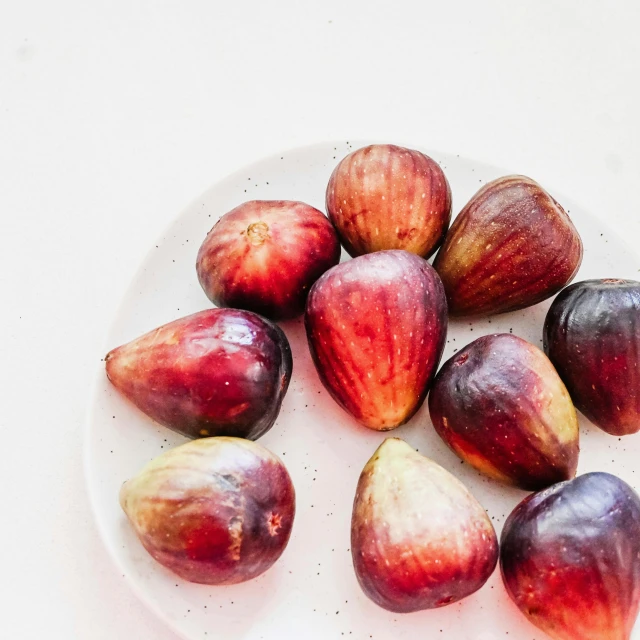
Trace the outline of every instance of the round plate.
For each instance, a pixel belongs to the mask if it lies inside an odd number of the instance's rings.
[[[118,503],[119,486],[153,458],[185,439],[153,422],[120,396],[99,370],[88,421],[85,463],[88,486],[100,533],[121,571],[143,601],[176,632],[188,640],[280,640],[284,638],[333,639],[446,638],[450,640],[495,640],[507,637],[543,640],[544,635],[531,626],[509,601],[497,570],[487,584],[477,593],[460,602],[440,609],[405,615],[392,614],[377,607],[363,595],[354,576],[350,552],[350,516],[356,484],[362,467],[387,435],[362,428],[335,404],[319,382],[309,354],[301,318],[282,325],[292,345],[295,371],[277,423],[260,441],[283,459],[289,470],[297,491],[297,513],[290,545],[275,566],[255,580],[235,586],[211,587],[186,583],[152,560],[135,537]],[[299,199],[324,211],[324,191],[331,172],[340,159],[366,142],[312,145],[267,158],[236,173],[208,190],[182,213],[149,252],[118,309],[104,351],[171,320],[211,306],[198,283],[195,270],[196,253],[203,239],[218,217],[248,199]],[[425,404],[411,422],[393,432],[458,476],[486,508],[498,532],[511,509],[527,494],[482,477],[452,454],[433,431]],[[551,187],[550,191],[569,212],[585,243],[584,261],[576,280],[605,277],[637,278],[639,259],[596,218]],[[634,435],[621,439],[604,434],[581,417],[581,455],[579,473],[596,470],[613,472],[635,486],[640,437]],[[548,301],[526,310],[481,320],[451,322],[443,361],[472,340],[486,333],[512,332],[540,346]],[[425,151],[440,163],[451,184],[456,214],[483,183],[511,172],[456,156]]]

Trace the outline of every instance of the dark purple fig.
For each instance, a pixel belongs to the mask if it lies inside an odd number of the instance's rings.
[[[581,239],[565,211],[540,185],[528,178],[516,175],[503,177],[487,184],[475,194],[455,219],[433,264],[441,277],[446,291],[450,315],[461,316],[502,313],[528,307],[549,298],[573,279],[581,263],[583,252]]]
[[[577,408],[596,425],[608,433],[619,436],[635,433],[640,430],[640,282],[616,279],[581,281],[563,290],[554,301],[547,314],[544,329],[544,348],[566,385]]]
[[[108,353],[106,357],[106,370],[109,379],[118,390],[146,414],[161,424],[191,438],[224,435],[256,439],[270,429],[277,418],[292,373],[292,357],[288,341],[281,329],[267,320],[251,312],[231,309],[209,309],[166,324]]]
[[[274,320],[288,319],[303,313],[308,290],[321,274],[339,262],[341,249],[336,233],[331,223],[323,213],[307,204],[291,201],[251,201],[242,204],[221,217],[206,237],[199,250],[196,267],[199,280],[208,298],[217,306],[248,309]]]
[[[326,192],[327,211],[338,232],[341,242],[352,257],[382,250],[406,250],[426,258],[433,254],[445,236],[451,216],[451,191],[447,180],[439,164],[421,152],[389,144],[377,144],[358,149],[343,159],[332,173]]]
[[[503,581],[510,597],[529,620],[555,640],[629,640],[640,605],[640,498],[630,486],[615,476],[605,473],[590,473],[556,485],[528,497],[518,505],[506,521],[502,534],[500,558]]]
[[[355,571],[362,590],[373,602],[390,611],[403,613],[439,607],[455,602],[478,591],[491,575],[498,560],[498,543],[494,529],[484,509],[460,481],[433,461],[421,455],[400,439],[388,438],[378,449],[363,469],[358,484],[353,511],[351,531],[351,549]]]
[[[238,438],[217,437],[196,440],[166,452],[145,466],[138,475],[123,485],[120,494],[120,503],[143,546],[155,560],[187,581],[216,585],[239,583],[256,577],[272,566],[281,555],[289,540],[295,512],[295,492],[287,470],[276,456],[259,444]]]
[[[447,323],[446,303],[441,282],[432,267],[424,259],[405,251],[383,251],[362,256],[336,266],[323,275],[312,288],[307,303],[305,322],[311,354],[321,380],[334,399],[348,412],[367,427],[378,430],[387,430],[397,427],[411,418],[422,404],[440,359],[445,342]]]
[[[529,490],[536,490],[573,477],[576,471],[579,452],[579,432],[576,412],[566,388],[549,360],[539,348],[512,334],[494,334],[481,337],[463,349],[444,364],[435,379],[429,397],[430,415],[436,431],[455,453],[478,470],[498,480]]]

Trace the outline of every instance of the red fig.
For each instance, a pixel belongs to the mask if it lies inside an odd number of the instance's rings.
[[[184,579],[192,582],[216,585],[239,583],[256,577],[272,566],[281,555],[289,540],[295,512],[295,493],[287,470],[277,457],[259,444],[238,438],[218,437],[192,441],[167,452],[147,464],[137,476],[124,484],[120,493],[121,505],[142,544],[154,559]]]
[[[536,490],[573,477],[577,467],[579,451],[579,432],[576,412],[568,392],[549,360],[540,349],[516,336],[507,333],[482,336],[463,349],[444,364],[435,379],[429,397],[429,407],[432,421],[437,432],[456,454],[480,471],[496,479],[530,490]]]
[[[382,250],[400,249],[410,251],[426,258],[433,254],[444,238],[451,216],[451,192],[447,179],[437,162],[417,151],[392,145],[371,145],[355,151],[342,160],[332,173],[326,192],[326,205],[329,216],[337,230],[341,241],[350,255],[355,256]]]
[[[353,510],[351,534],[351,549],[356,575],[365,594],[379,606],[394,612],[409,612],[438,607],[455,602],[475,592],[488,580],[496,565],[498,557],[498,543],[492,524],[483,508],[460,481],[434,462],[418,453],[402,440],[389,437],[379,448],[364,468],[359,480]]]
[[[256,439],[271,428],[276,419],[290,380],[292,369],[291,351],[285,335],[279,327],[252,312],[230,309],[210,309],[176,320],[111,351],[106,357],[107,375],[116,388],[142,411],[161,424],[192,438],[220,435],[227,435]]]
[[[199,250],[196,267],[200,284],[211,301],[218,306],[248,309],[274,320],[288,319],[302,314],[309,289],[321,274],[339,262],[341,249],[334,227],[323,213],[305,203],[288,201],[251,201],[243,204],[222,216],[206,237]]]
[[[554,301],[547,314],[544,330],[544,348],[567,386],[578,409],[596,425],[611,434],[620,436],[640,432],[640,282],[628,280],[606,279],[579,282],[563,290]]]
[[[322,276],[313,287],[308,298],[305,321],[310,350],[320,378],[332,397],[348,412],[368,428],[386,430],[399,426],[413,416],[423,402],[441,356],[445,341],[447,324],[446,303],[441,283],[433,268],[422,258],[404,251],[383,251],[359,257],[334,267]]]
[[[518,505],[506,521],[502,534],[500,555],[503,580],[510,597],[529,620],[555,640],[629,640],[640,604],[640,499],[633,489],[617,477],[604,473],[589,473],[570,481],[561,483],[528,497]]]
[[[487,184],[475,194],[455,219],[433,264],[443,281],[451,314],[458,316],[502,313],[528,307],[552,296],[573,279],[581,263],[583,252],[581,239],[567,214],[557,202],[534,181],[523,176],[507,176]]]

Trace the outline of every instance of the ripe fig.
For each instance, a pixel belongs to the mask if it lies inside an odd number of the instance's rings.
[[[549,298],[573,279],[582,261],[583,250],[581,238],[563,208],[536,182],[523,176],[506,176],[487,184],[475,194],[455,219],[433,264],[443,280],[451,315],[460,316],[503,313],[528,307]]]
[[[232,584],[249,580],[263,573],[277,561],[288,543],[295,513],[295,491],[287,471],[280,459],[259,444],[238,438],[216,437],[193,441],[166,452],[145,466],[138,475],[123,485],[120,494],[120,503],[143,546],[156,561],[188,581],[213,585]]]
[[[500,558],[503,581],[510,597],[529,620],[555,640],[629,640],[640,603],[640,498],[630,486],[615,476],[605,473],[589,473],[529,496],[518,505],[506,521],[502,534]]]
[[[447,324],[446,302],[441,282],[432,267],[422,258],[404,251],[383,251],[359,257],[334,267],[322,276],[312,288],[307,303],[305,321],[310,351],[321,380],[336,402],[365,426],[378,430],[387,430],[397,427],[411,418],[423,402],[441,356],[445,341]]]
[[[326,205],[329,216],[336,228],[342,243],[352,257],[376,251],[396,249],[406,250],[426,258],[433,254],[444,238],[451,216],[451,192],[447,179],[437,162],[417,151],[393,145],[382,144],[368,146],[351,153],[340,162],[331,175],[326,192]]]
[[[217,306],[241,308],[253,311],[273,320],[289,319],[303,313],[308,290],[321,274],[339,262],[341,249],[336,233],[331,223],[322,212],[304,203],[289,201],[249,201],[222,216],[208,234],[199,250],[196,266],[199,281],[208,298]]]
[[[493,478],[529,490],[536,490],[573,477],[576,471],[579,452],[579,430],[576,412],[568,392],[549,360],[539,348],[512,334],[495,334],[481,337],[463,349],[444,364],[435,379],[429,397],[429,411],[436,431],[450,448],[461,458],[480,471]]]
[[[563,290],[554,301],[547,314],[544,327],[544,348],[566,385],[578,409],[596,425],[608,433],[619,436],[635,433],[640,430],[640,282],[616,279],[581,281]]]
[[[400,439],[388,438],[378,449],[366,465],[359,479],[353,510],[351,533],[351,550],[356,575],[365,594],[378,605],[393,612],[403,613],[439,607],[458,601],[480,589],[494,571],[498,557],[498,543],[494,529],[484,509],[460,481],[433,461],[421,455]]]
[[[191,438],[225,435],[256,439],[271,428],[277,417],[291,377],[292,359],[289,343],[281,329],[267,320],[251,312],[231,309],[210,309],[171,322],[109,352],[106,357],[106,370],[108,378],[118,390],[141,410],[159,423]]]

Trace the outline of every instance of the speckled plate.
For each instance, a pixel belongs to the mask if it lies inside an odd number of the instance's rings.
[[[166,624],[187,640],[281,640],[285,638],[324,640],[343,638],[393,640],[421,638],[454,640],[541,639],[545,636],[526,621],[507,598],[497,570],[482,590],[461,602],[435,611],[396,616],[377,607],[360,592],[351,564],[349,545],[352,500],[360,470],[385,436],[359,426],[332,401],[319,382],[308,352],[301,319],[283,324],[294,353],[294,376],[276,425],[260,440],[286,462],[297,491],[297,515],[289,547],[275,566],[256,580],[235,586],[209,587],[185,583],[153,561],[135,538],[117,502],[120,485],[150,459],[185,440],[153,422],[120,397],[99,370],[88,421],[85,456],[88,487],[99,529],[122,574],[138,595]],[[149,252],[117,311],[105,345],[105,351],[163,323],[210,306],[197,281],[194,264],[199,245],[218,217],[247,199],[298,199],[324,210],[324,192],[331,170],[344,155],[366,142],[343,142],[304,147],[259,161],[218,183],[187,207]],[[425,405],[409,423],[393,432],[459,476],[487,509],[499,533],[505,517],[525,494],[482,477],[453,455],[433,432]],[[577,279],[601,277],[638,277],[640,260],[598,219],[550,185],[545,185],[569,212],[584,240],[585,256]],[[582,452],[579,472],[598,470],[614,472],[636,487],[639,479],[640,435],[620,439],[604,434],[581,417]],[[482,334],[510,331],[538,345],[548,302],[529,309],[481,321],[451,321],[444,358]],[[518,166],[505,170],[449,154],[426,150],[443,168],[452,185],[455,214],[484,182],[518,170]]]

